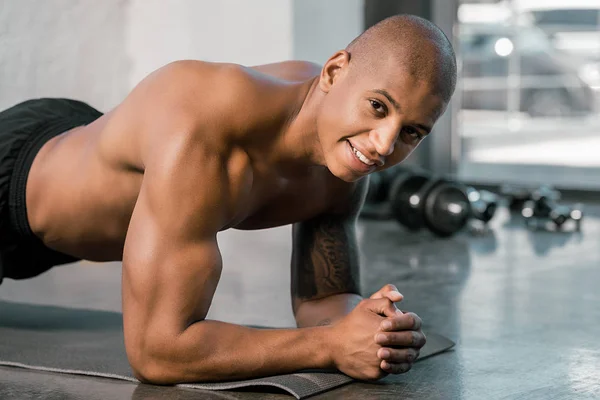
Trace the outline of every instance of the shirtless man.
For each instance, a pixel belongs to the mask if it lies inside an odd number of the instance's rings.
[[[295,61],[253,67],[192,61],[176,61],[150,74],[116,108],[104,115],[84,103],[63,99],[38,99],[19,104],[0,113],[0,276],[22,279],[37,275],[53,266],[81,259],[97,261],[122,260],[122,291],[125,346],[131,367],[140,381],[159,384],[243,379],[316,368],[335,368],[356,379],[375,380],[388,374],[407,372],[425,341],[418,315],[398,311],[394,303],[403,299],[394,286],[387,285],[367,299],[361,298],[358,283],[358,257],[354,226],[367,189],[368,174],[398,164],[414,150],[446,108],[456,85],[456,64],[452,47],[442,32],[430,22],[413,16],[395,16],[373,26],[321,66]],[[292,288],[293,308],[298,327],[293,329],[257,329],[206,319],[222,268],[216,235],[226,229],[260,229],[293,223]]]

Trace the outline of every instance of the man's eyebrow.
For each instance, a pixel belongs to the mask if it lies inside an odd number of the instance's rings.
[[[397,112],[400,112],[400,106],[397,101],[393,98],[389,92],[384,89],[374,89],[373,92],[380,94],[386,97],[391,104],[393,105]],[[421,129],[427,133],[425,134],[429,134],[431,132],[432,128],[421,124],[413,124],[417,127]]]
[[[393,105],[397,112],[400,112],[400,106],[398,102],[391,96],[389,92],[384,89],[374,89],[373,92],[380,94],[386,97],[391,104]]]
[[[414,124],[414,125],[423,130],[427,133],[425,134],[430,134],[430,133],[432,129],[431,127],[425,126],[421,124]]]

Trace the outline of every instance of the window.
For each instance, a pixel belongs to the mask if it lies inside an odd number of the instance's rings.
[[[456,116],[461,150],[458,173],[462,179],[490,183],[514,182],[529,183],[548,183],[563,187],[583,189],[600,188],[600,9],[582,9],[546,8],[542,10],[518,9],[517,2],[506,1],[494,4],[461,4],[458,15],[458,51],[461,78],[457,88],[460,107]]]
[[[599,19],[599,11],[592,9],[557,9],[553,10],[535,11],[531,13],[536,24],[541,27],[545,27],[555,25],[562,25],[569,28],[586,27],[592,29],[596,29]]]

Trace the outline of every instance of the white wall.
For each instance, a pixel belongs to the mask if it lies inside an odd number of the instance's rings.
[[[35,97],[50,96],[74,97],[89,102],[102,109],[112,106],[126,94],[128,87],[128,74],[131,59],[124,49],[127,0],[0,0],[0,110],[20,101]]]
[[[277,61],[292,58],[292,0],[101,0],[0,0],[0,110],[28,98],[47,96],[56,97],[71,97],[86,101],[104,112],[113,107],[148,73],[173,60],[191,58],[213,61],[233,62],[250,65]]]
[[[347,45],[351,41],[363,31],[364,0],[295,0],[293,4],[293,20],[294,24],[293,35],[294,58],[311,61],[322,64],[334,53],[338,50],[344,49]]]
[[[168,0],[131,0],[131,4],[127,32],[127,48],[133,59],[133,65],[130,77],[131,84],[135,84],[151,71],[173,60],[190,58],[211,61],[240,63],[246,65],[253,65],[284,60],[292,57],[292,0]]]

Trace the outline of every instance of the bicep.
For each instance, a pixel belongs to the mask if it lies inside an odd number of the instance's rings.
[[[222,223],[223,214],[221,205],[225,196],[220,183],[224,179],[219,162],[191,143],[186,143],[185,134],[180,143],[176,137],[167,148],[163,148],[161,155],[153,158],[147,165],[139,196],[132,215],[124,248],[122,285],[125,338],[128,349],[138,349],[151,345],[145,342],[159,343],[182,332],[192,323],[204,319],[207,313],[220,276],[221,258],[215,236]],[[202,174],[198,173],[197,166],[203,166]]]

